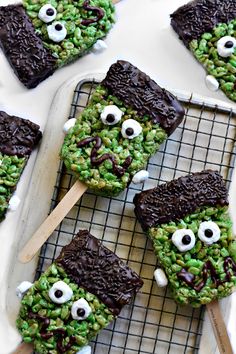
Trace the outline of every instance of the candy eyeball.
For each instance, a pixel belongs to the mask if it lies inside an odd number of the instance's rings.
[[[78,320],[83,320],[85,319],[91,314],[92,310],[88,303],[85,299],[82,298],[73,303],[71,310],[71,314],[73,319]]]
[[[173,244],[177,247],[180,252],[185,252],[191,250],[195,245],[196,239],[194,233],[189,229],[178,229],[180,230],[176,230],[172,236],[172,240]]]
[[[63,281],[59,281],[54,284],[53,285],[49,291],[49,296],[50,298],[54,303],[61,304],[68,302],[72,297],[73,296],[73,292],[71,288],[64,282]]]
[[[225,58],[231,56],[234,52],[234,50],[236,46],[236,39],[233,37],[229,36],[225,36],[218,40],[217,45],[217,49],[218,53],[220,56]]]
[[[101,120],[102,120],[103,124],[108,125],[114,125],[118,123],[121,119],[121,118],[124,113],[115,105],[109,105],[104,108],[100,116]]]
[[[205,221],[200,224],[198,231],[198,236],[202,242],[203,242],[207,245],[210,245],[217,242],[220,238],[221,233],[220,229],[216,223],[211,221]]]
[[[57,10],[50,4],[45,4],[47,5],[42,6],[38,14],[39,19],[46,23],[50,23],[51,22],[56,18],[57,14]]]
[[[129,139],[133,139],[140,135],[142,131],[142,127],[141,127],[140,123],[135,120],[131,119],[128,119],[123,122],[121,132],[123,137]]]
[[[54,23],[48,26],[47,29],[48,35],[51,40],[57,43],[60,42],[66,38],[67,32],[67,31],[63,23],[59,22],[54,22]]]

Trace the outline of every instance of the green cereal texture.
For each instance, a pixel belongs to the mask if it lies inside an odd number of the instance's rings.
[[[115,10],[111,0],[91,0],[89,5],[99,7],[104,10],[105,16],[99,21],[86,26],[80,24],[82,20],[96,17],[95,12],[84,10],[82,6],[85,0],[23,0],[23,5],[32,21],[37,33],[42,37],[45,47],[49,48],[52,52],[54,57],[58,59],[57,66],[60,67],[75,60],[81,56],[93,46],[97,40],[105,37],[115,21],[114,18],[114,12]],[[38,14],[41,7],[46,4],[50,4],[56,8],[57,12],[57,17],[53,22],[58,21],[62,22],[65,26],[67,30],[67,36],[61,43],[55,43],[49,39],[46,27],[52,23],[46,24],[38,18]]]
[[[26,164],[27,160],[26,158],[22,158],[15,156],[11,156],[5,155],[0,152],[0,221],[4,217],[8,207],[8,203],[12,195],[16,188],[16,186],[20,178],[22,172]]]
[[[70,280],[64,270],[53,263],[27,293],[22,300],[22,304],[17,322],[17,327],[21,334],[24,342],[33,343],[35,351],[40,354],[58,354],[57,348],[58,334],[56,334],[48,340],[42,339],[40,332],[42,324],[39,319],[29,319],[28,312],[33,312],[50,319],[50,323],[46,331],[50,332],[56,329],[65,329],[67,334],[63,342],[64,347],[69,342],[70,336],[74,336],[76,340],[75,344],[68,350],[64,353],[69,354],[75,354],[92,339],[102,329],[107,326],[110,322],[114,320],[114,317],[108,308],[94,295],[88,292]],[[73,291],[73,295],[70,301],[61,305],[53,303],[48,296],[48,292],[52,285],[59,280],[61,280],[68,284]],[[92,310],[92,312],[87,319],[80,321],[74,320],[71,316],[71,311],[72,303],[81,298],[85,298]]]
[[[236,242],[232,233],[232,223],[227,211],[227,207],[216,208],[210,207],[208,208],[202,208],[198,210],[193,214],[187,216],[178,222],[172,222],[162,225],[158,228],[151,228],[148,233],[153,242],[155,252],[158,258],[160,265],[165,272],[169,281],[169,285],[172,291],[174,299],[181,304],[189,304],[195,307],[208,303],[215,299],[226,297],[232,292],[232,288],[236,285],[236,278],[233,274],[230,282],[226,281],[223,285],[219,285],[217,289],[209,274],[207,282],[200,292],[197,292],[177,277],[177,273],[184,269],[196,276],[196,285],[202,278],[202,269],[205,262],[209,260],[212,262],[216,271],[220,276],[221,280],[225,279],[226,274],[223,266],[224,258],[230,256],[236,263]],[[182,254],[174,245],[171,240],[171,236],[176,230],[182,228],[187,228],[193,231],[196,237],[196,243],[193,249]],[[221,231],[221,236],[219,241],[210,246],[204,245],[197,235],[198,228],[201,222],[210,220],[217,223]]]
[[[201,62],[205,68],[208,74],[212,75],[218,80],[221,89],[231,100],[236,101],[236,84],[235,86],[236,78],[236,47],[234,53],[230,57],[224,58],[219,55],[217,51],[217,43],[219,39],[225,36],[231,36],[236,38],[236,18],[227,24],[225,22],[218,25],[210,32],[204,33],[199,40],[192,40],[190,44],[190,48],[197,60]]]
[[[158,150],[161,143],[165,140],[167,136],[164,130],[157,124],[153,124],[151,120],[148,116],[139,117],[136,112],[131,108],[127,107],[117,98],[108,94],[106,89],[99,85],[92,97],[91,102],[77,119],[76,125],[71,129],[65,138],[64,144],[62,148],[61,155],[68,170],[72,171],[78,179],[87,184],[89,188],[103,195],[117,195],[126,188],[135,173],[144,168],[150,156]],[[112,170],[112,163],[108,159],[98,166],[91,166],[90,154],[94,143],[90,143],[89,147],[78,148],[77,143],[83,139],[92,136],[99,136],[102,140],[102,145],[98,152],[98,157],[106,153],[110,153],[114,155],[119,166],[123,163],[128,156],[132,156],[132,162],[125,173],[122,177],[117,177]],[[105,106],[114,104],[118,106],[124,113],[120,122],[112,126],[104,125],[100,119],[100,115]],[[142,133],[137,137],[131,140],[123,138],[121,134],[121,126],[124,120],[131,118],[137,120],[141,125],[143,129]]]

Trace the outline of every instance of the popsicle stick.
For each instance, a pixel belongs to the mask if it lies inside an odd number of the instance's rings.
[[[112,3],[115,4],[119,3],[121,0],[113,0]]]
[[[25,343],[21,343],[23,344],[20,344],[17,348],[12,354],[32,354],[33,352],[33,348],[32,344]]]
[[[221,312],[220,306],[218,301],[216,300],[207,305],[207,309],[208,313],[214,333],[217,343],[220,354],[234,354],[225,323]]]
[[[32,260],[32,259],[56,228],[72,208],[85,192],[87,190],[87,186],[81,182],[77,180],[72,187],[55,208],[52,212],[34,234],[30,240],[26,244],[19,254],[19,262],[26,263]]]

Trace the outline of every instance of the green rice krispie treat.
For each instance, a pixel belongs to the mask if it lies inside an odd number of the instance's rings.
[[[39,141],[42,135],[39,130],[39,126],[28,120],[13,116],[9,116],[7,113],[0,111],[0,222],[4,217],[8,208],[15,210],[20,202],[19,198],[15,195],[13,195],[23,170],[33,149]]]
[[[218,172],[207,170],[199,173],[195,173],[161,185],[154,189],[145,191],[138,194],[134,197],[135,213],[143,228],[151,239],[153,243],[154,250],[157,256],[160,268],[156,269],[154,276],[159,286],[165,286],[169,283],[174,299],[181,304],[189,304],[195,307],[205,304],[217,299],[230,295],[236,283],[236,242],[232,232],[232,224],[228,212],[228,193],[221,176]]]
[[[150,156],[156,152],[165,140],[177,127],[182,121],[184,114],[184,109],[174,96],[160,86],[147,75],[126,61],[119,61],[111,66],[105,78],[97,88],[92,96],[89,104],[77,119],[69,120],[66,124],[66,128],[70,128],[63,144],[61,155],[68,170],[73,172],[79,180],[87,184],[89,188],[102,195],[116,196],[128,186],[130,182],[139,183],[148,178],[148,172],[144,168]],[[71,123],[75,124],[73,128]]]
[[[54,73],[56,69],[65,65],[77,59],[95,45],[94,50],[98,51],[104,49],[107,45],[100,39],[106,36],[114,22],[114,6],[111,0],[23,0],[23,6],[18,4],[0,7],[0,45],[17,76],[26,87],[31,88],[35,87],[42,81]]]
[[[91,349],[87,345],[91,339],[95,337],[101,329],[105,327],[118,316],[123,306],[129,303],[141,287],[143,283],[139,276],[126,265],[111,251],[102,245],[102,243],[85,230],[79,232],[69,245],[63,247],[60,255],[39,279],[33,284],[24,281],[17,289],[18,295],[23,296],[19,316],[17,320],[17,326],[25,342],[33,344],[37,354],[65,354],[91,353]]]
[[[194,0],[175,11],[171,16],[171,24],[174,29],[187,47],[194,55],[198,61],[202,63],[208,73],[206,79],[206,83],[209,89],[215,91],[220,87],[231,100],[236,101],[236,4],[235,0],[218,0],[214,1],[204,0]]]

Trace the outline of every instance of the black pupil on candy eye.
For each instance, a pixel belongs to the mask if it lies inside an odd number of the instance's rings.
[[[209,238],[213,236],[213,231],[210,229],[206,229],[205,232],[204,231],[206,237]]]
[[[108,114],[106,118],[107,122],[109,123],[113,123],[115,120],[115,116],[112,114]]]
[[[52,8],[48,8],[50,9],[47,9],[46,14],[49,16],[53,16],[54,14],[54,10]]]
[[[61,290],[57,290],[55,293],[55,297],[58,298],[62,297],[63,293]]]
[[[61,31],[62,29],[62,25],[61,24],[57,24],[55,27],[55,28],[57,31]]]
[[[77,313],[77,314],[79,317],[83,317],[85,314],[85,310],[82,308],[78,308]]]
[[[185,245],[187,245],[191,243],[191,237],[188,235],[184,235],[182,239],[182,243]]]
[[[133,135],[134,132],[133,128],[127,128],[126,130],[126,134],[129,136]]]
[[[225,47],[227,48],[231,48],[235,45],[234,44],[232,41],[227,41],[225,44]]]

